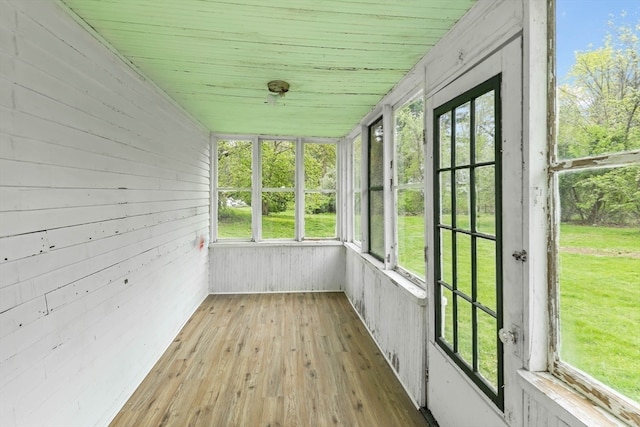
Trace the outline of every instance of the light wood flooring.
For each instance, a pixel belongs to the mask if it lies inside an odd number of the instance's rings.
[[[298,426],[427,427],[426,423],[401,386],[343,293],[298,293],[294,294],[227,295],[212,295],[205,300],[113,421],[111,426],[136,427],[179,426],[256,426],[283,427]]]

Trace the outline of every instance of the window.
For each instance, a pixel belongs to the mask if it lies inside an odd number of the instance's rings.
[[[434,200],[436,279],[435,287],[436,315],[436,342],[473,380],[499,407],[503,407],[502,345],[498,338],[498,331],[502,326],[502,285],[500,196],[501,149],[500,144],[500,76],[497,76],[434,110]]]
[[[219,140],[217,144],[218,178],[217,195],[217,217],[218,221],[217,236],[221,239],[228,238],[250,240],[252,236],[252,207],[252,141],[236,140]]]
[[[262,239],[294,239],[296,230],[295,211],[296,159],[296,142],[285,140],[261,140],[262,188],[261,197]]]
[[[308,239],[329,238],[336,238],[336,148],[336,144],[304,143],[304,165],[305,185],[304,195],[305,199],[304,214],[304,226],[305,230],[304,237]]]
[[[395,172],[394,187],[397,210],[396,214],[397,234],[397,263],[399,268],[425,280],[425,262],[423,252],[425,227],[424,218],[424,148],[423,144],[424,112],[424,101],[420,96],[395,111]]]
[[[369,182],[368,194],[369,206],[369,234],[369,253],[378,259],[383,260],[385,255],[384,228],[384,188],[383,184],[384,174],[384,149],[383,139],[384,134],[383,125],[383,119],[381,118],[374,123],[369,128],[368,170]]]
[[[361,137],[359,134],[354,140],[352,146],[352,157],[353,161],[352,166],[353,176],[353,241],[358,244],[360,244],[362,240],[361,221],[362,198],[361,183],[361,169],[362,147]]]
[[[571,0],[557,0],[557,86],[550,85],[551,99],[556,99],[555,150],[550,152],[549,169],[554,212],[552,258],[549,268],[550,286],[555,296],[550,306],[553,356],[550,370],[596,402],[623,419],[640,421],[640,335],[637,330],[640,320],[640,119],[640,89],[638,53],[640,49],[638,17],[615,9],[611,3],[602,3],[608,10],[600,12],[591,31],[602,31],[601,43],[595,44],[576,35],[571,26],[585,5]]]
[[[227,240],[268,240],[337,239],[337,142],[324,140],[320,142],[298,139],[261,139],[254,137],[245,139],[214,139],[211,153],[216,153],[213,189],[214,200],[212,211],[217,220],[212,228],[212,241]]]

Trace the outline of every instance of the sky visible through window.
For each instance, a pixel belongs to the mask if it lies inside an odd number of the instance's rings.
[[[613,20],[617,26],[623,23],[637,23],[640,19],[640,0],[557,0],[556,7],[557,31],[557,72],[559,83],[562,83],[575,59],[575,52],[588,50],[603,46],[606,33],[610,32],[609,21]],[[621,17],[624,12],[627,16]]]

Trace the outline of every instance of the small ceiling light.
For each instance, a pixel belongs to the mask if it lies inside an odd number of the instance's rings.
[[[284,97],[285,95],[289,90],[290,86],[288,82],[280,80],[273,80],[268,83],[268,90],[273,94],[281,96],[279,97]]]

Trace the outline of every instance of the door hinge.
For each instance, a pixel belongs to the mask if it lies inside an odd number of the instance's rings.
[[[526,250],[521,250],[523,251],[515,251],[512,255],[517,261],[526,262],[527,260],[527,254]]]
[[[390,263],[390,254],[387,254],[386,257],[386,262],[389,263]]]
[[[424,262],[427,262],[428,252],[428,250],[426,246],[423,248]]]

